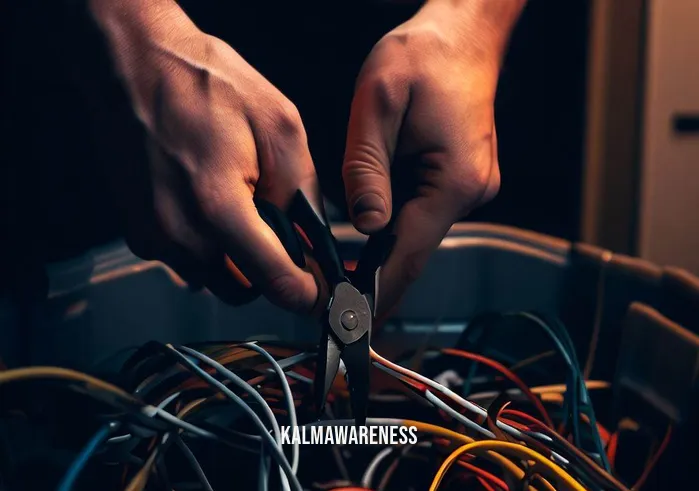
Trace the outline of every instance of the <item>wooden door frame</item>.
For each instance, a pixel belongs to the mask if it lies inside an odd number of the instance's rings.
[[[583,241],[623,253],[635,254],[637,247],[637,221],[640,174],[645,46],[647,0],[591,0],[591,5],[587,98],[586,132],[581,213],[581,237]]]

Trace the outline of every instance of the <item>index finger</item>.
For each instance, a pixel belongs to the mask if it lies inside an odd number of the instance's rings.
[[[222,213],[215,221],[218,233],[230,258],[243,275],[271,301],[279,306],[295,311],[310,311],[315,305],[318,295],[318,287],[313,275],[297,266],[287,252],[279,238],[258,213],[250,194],[245,198],[229,205],[230,209],[227,213]]]

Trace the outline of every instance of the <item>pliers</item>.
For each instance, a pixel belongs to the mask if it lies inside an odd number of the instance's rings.
[[[347,270],[339,254],[337,244],[322,210],[317,208],[303,191],[297,191],[286,214],[270,203],[257,199],[255,202],[259,213],[263,219],[277,235],[292,259],[300,267],[305,267],[304,242],[311,256],[318,264],[330,291],[330,300],[321,310],[321,333],[314,384],[314,395],[319,418],[323,413],[328,393],[338,372],[341,359],[345,367],[352,411],[356,426],[366,423],[369,390],[370,344],[381,266],[389,254],[395,240],[388,230],[370,236],[361,253],[355,270]],[[299,233],[297,227],[304,233]]]

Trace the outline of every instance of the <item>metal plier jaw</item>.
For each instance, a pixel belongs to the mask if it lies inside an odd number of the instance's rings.
[[[357,425],[363,425],[366,420],[369,388],[369,374],[370,364],[369,351],[373,313],[371,306],[373,302],[347,281],[335,285],[329,307],[326,325],[321,335],[315,382],[315,400],[319,413],[323,412],[328,393],[338,372],[340,360],[344,362],[353,416]]]
[[[353,416],[357,425],[364,425],[366,421],[369,391],[370,343],[381,266],[389,254],[395,238],[386,231],[369,237],[354,271],[346,270],[338,252],[336,241],[320,207],[314,204],[303,191],[298,191],[285,215],[268,203],[258,202],[258,210],[265,221],[277,234],[291,257],[300,265],[303,257],[301,250],[302,241],[298,235],[290,232],[295,224],[301,229],[308,240],[313,258],[318,264],[331,293],[327,308],[321,316],[321,332],[314,385],[314,395],[319,417],[323,414],[327,397],[338,372],[341,359],[345,366]]]

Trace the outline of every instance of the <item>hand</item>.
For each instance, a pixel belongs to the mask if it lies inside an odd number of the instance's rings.
[[[165,261],[189,282],[204,285],[229,303],[241,303],[249,299],[239,282],[249,281],[278,305],[303,312],[313,307],[318,294],[314,276],[295,265],[276,236],[259,216],[252,197],[262,198],[285,210],[297,188],[317,197],[315,172],[301,119],[294,105],[224,42],[199,31],[173,1],[117,2],[95,0],[92,4],[96,19],[106,35],[118,71],[125,84],[134,109],[146,129],[151,146],[148,166],[135,168],[132,162],[121,161],[107,169],[125,214],[129,244],[139,256]]]
[[[393,217],[396,243],[382,271],[379,304],[379,316],[397,301],[411,282],[417,278],[428,258],[454,223],[498,194],[500,182],[493,106],[500,63],[510,29],[523,2],[487,0],[431,0],[411,19],[388,34],[377,43],[365,62],[358,79],[351,111],[343,173],[348,204],[353,224],[361,232],[371,234],[385,227]]]

